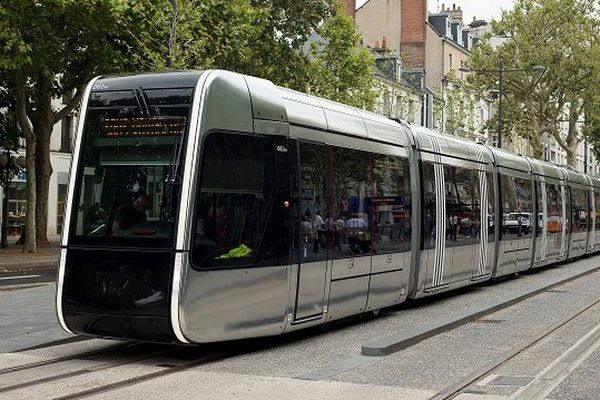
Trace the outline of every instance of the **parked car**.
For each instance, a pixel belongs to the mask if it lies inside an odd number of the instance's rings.
[[[532,213],[510,213],[505,215],[504,229],[506,233],[527,234],[532,231],[531,219],[532,221]]]

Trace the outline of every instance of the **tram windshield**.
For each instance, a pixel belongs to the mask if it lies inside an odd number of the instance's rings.
[[[188,128],[193,89],[165,89],[147,90],[132,90],[109,92],[93,92],[90,97],[84,129],[75,193],[71,239],[73,243],[98,245],[103,244],[130,246],[135,244],[155,246],[162,240],[166,244],[172,240],[180,189],[180,180],[186,132]]]

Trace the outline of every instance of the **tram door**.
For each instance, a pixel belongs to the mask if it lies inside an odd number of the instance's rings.
[[[426,269],[425,290],[432,290],[450,284],[453,265],[453,246],[449,245],[454,234],[451,230],[451,224],[455,226],[451,210],[446,206],[451,197],[446,195],[446,186],[444,174],[444,169],[451,167],[429,162],[423,162],[423,235],[423,250],[422,263]]]
[[[328,253],[329,249],[325,219],[327,211],[327,162],[326,158],[327,150],[326,146],[303,142],[299,144],[297,185],[298,189],[297,200],[298,208],[297,213],[298,221],[296,225],[297,233],[297,248],[294,249],[298,267],[297,290],[294,319],[298,320],[317,317],[323,314],[324,307]]]

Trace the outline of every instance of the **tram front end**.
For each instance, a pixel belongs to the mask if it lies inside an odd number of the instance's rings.
[[[190,129],[194,125],[198,106],[193,104],[201,71],[191,71],[95,79],[90,83],[83,97],[81,119],[74,151],[65,215],[56,299],[58,319],[65,330],[75,333],[113,338],[170,342],[178,341],[171,315],[174,270],[180,260],[176,255],[175,246],[183,169],[185,165],[186,144]]]

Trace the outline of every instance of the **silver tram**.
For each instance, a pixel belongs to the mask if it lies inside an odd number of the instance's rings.
[[[96,78],[89,84],[84,95],[70,177],[56,295],[57,317],[65,331],[89,335],[164,342],[201,343],[280,334],[395,304],[599,251],[600,180],[537,160],[530,159],[273,85],[268,81],[220,70],[158,73]]]

